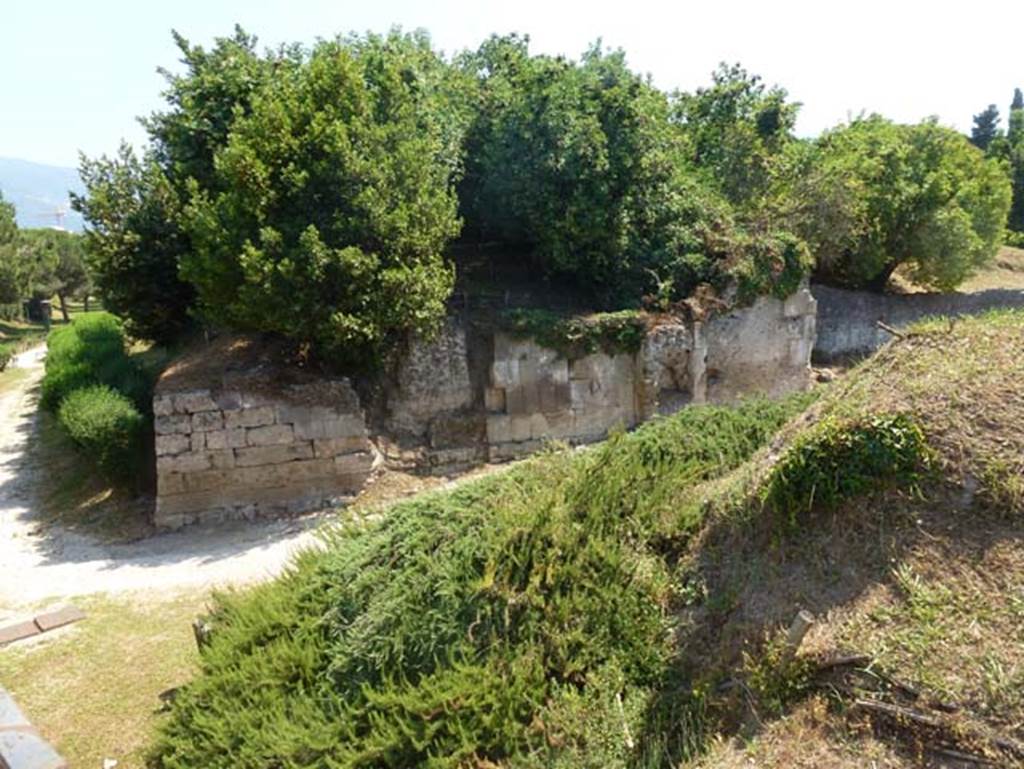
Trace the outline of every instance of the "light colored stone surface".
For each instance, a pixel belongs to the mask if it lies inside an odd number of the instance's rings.
[[[706,326],[707,348],[708,402],[731,402],[745,396],[757,393],[774,397],[806,388],[810,385],[810,357],[814,342],[815,320],[815,301],[806,286],[784,302],[773,297],[760,297],[753,305],[714,317]],[[803,309],[805,314],[791,314],[795,308]]]
[[[357,396],[347,380],[317,380],[285,387],[276,401],[264,388],[254,394],[244,390],[158,393],[161,404],[173,403],[176,413],[160,417],[158,437],[158,494],[154,519],[158,526],[172,528],[191,523],[295,513],[329,505],[332,501],[357,493],[372,470],[374,462]]]
[[[285,513],[359,491],[380,456],[392,467],[437,472],[487,459],[496,461],[523,456],[553,440],[577,444],[603,439],[612,428],[629,428],[658,413],[670,413],[691,403],[727,401],[755,391],[776,395],[808,386],[809,358],[814,331],[814,298],[804,289],[784,301],[768,298],[705,322],[662,322],[648,334],[639,352],[611,354],[600,352],[569,360],[556,351],[497,330],[489,342],[474,341],[473,380],[465,328],[452,318],[432,342],[415,341],[384,390],[385,414],[371,441],[358,396],[347,379],[310,379],[298,384],[259,383],[251,393],[235,380],[222,391],[159,392],[153,406],[165,412],[170,401],[176,413],[157,415],[158,487],[157,522],[168,527],[190,522]]]
[[[276,422],[276,410],[271,406],[260,406],[256,407],[225,411],[224,416],[224,428],[231,429],[245,427],[256,427],[272,425]]]
[[[314,455],[312,442],[304,442],[283,445],[240,448],[235,451],[235,466],[244,467],[284,463],[299,459],[311,459]]]
[[[159,435],[155,436],[155,450],[157,456],[174,455],[189,451],[191,446],[189,436],[181,434],[173,434],[169,435]]]
[[[975,315],[992,309],[1008,307],[1024,307],[1024,291],[1017,289],[992,289],[968,293],[895,295],[864,291],[850,291],[813,284],[811,290],[817,302],[817,311],[814,356],[824,362],[868,354],[892,339],[891,335],[878,326],[879,320],[892,327],[901,329],[925,317]]]
[[[295,432],[292,425],[288,424],[281,425],[270,425],[262,427],[247,428],[246,435],[247,444],[251,446],[261,446],[287,444],[295,440]]]

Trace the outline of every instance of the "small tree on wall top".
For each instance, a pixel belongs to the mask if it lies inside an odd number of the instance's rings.
[[[395,35],[318,42],[304,62],[284,62],[273,79],[253,95],[249,114],[237,115],[226,144],[214,154],[213,175],[208,189],[193,180],[185,215],[193,249],[181,259],[181,274],[196,287],[202,314],[237,329],[277,332],[310,343],[335,362],[358,365],[375,359],[406,330],[427,331],[442,318],[454,275],[442,256],[446,244],[459,231],[452,174],[457,165],[436,100],[441,62],[433,55],[425,38]]]

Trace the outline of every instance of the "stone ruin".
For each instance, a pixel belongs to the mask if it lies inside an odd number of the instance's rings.
[[[291,514],[334,505],[359,493],[373,469],[375,457],[357,395],[347,380],[267,382],[259,367],[238,370],[227,363],[224,375],[211,382],[189,370],[196,361],[187,357],[168,370],[158,385],[153,404],[157,482],[155,524],[172,529],[192,522]],[[225,351],[223,345],[202,352],[220,362]],[[224,340],[244,350],[245,342]]]
[[[804,287],[784,301],[764,296],[750,306],[700,321],[673,320],[653,325],[637,353],[595,353],[569,360],[555,351],[497,329],[482,330],[454,316],[431,341],[412,341],[394,369],[362,400],[348,379],[321,379],[298,370],[274,365],[272,351],[260,351],[252,340],[221,339],[180,359],[160,378],[154,400],[157,466],[156,525],[174,528],[191,522],[288,514],[336,505],[358,493],[378,466],[445,474],[480,464],[526,456],[553,439],[575,445],[600,440],[616,427],[630,428],[658,414],[670,414],[690,404],[729,402],[756,393],[777,396],[810,386],[810,358],[815,336],[815,300]]]

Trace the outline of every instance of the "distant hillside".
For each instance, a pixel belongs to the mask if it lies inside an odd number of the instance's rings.
[[[83,191],[77,170],[73,168],[45,165],[18,159],[0,157],[0,189],[5,200],[15,205],[18,226],[24,228],[48,227],[58,224],[57,211],[64,211],[63,226],[71,231],[81,231],[83,226],[81,216],[70,208],[69,190]]]

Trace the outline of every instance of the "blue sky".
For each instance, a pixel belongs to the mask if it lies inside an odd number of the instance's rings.
[[[289,2],[216,0],[91,0],[17,0],[0,10],[0,155],[59,165],[76,165],[79,149],[91,155],[113,152],[122,137],[139,145],[146,138],[134,118],[160,108],[158,65],[174,69],[177,61],[170,34],[172,27],[200,44],[230,32],[236,21],[268,45],[294,41],[308,42],[344,31],[385,30],[392,25],[428,29],[436,45],[447,52],[475,46],[491,32],[528,32],[537,51],[575,56],[599,36],[607,46],[624,48],[633,68],[652,74],[659,87],[691,89],[703,83],[719,61],[736,61],[788,89],[804,106],[797,130],[810,136],[860,110],[877,111],[899,120],[912,121],[934,113],[946,124],[968,129],[971,115],[993,101],[1005,112],[1015,86],[1024,86],[1024,2],[970,3],[863,0],[859,2],[748,1],[603,2],[406,0],[293,0]]]

